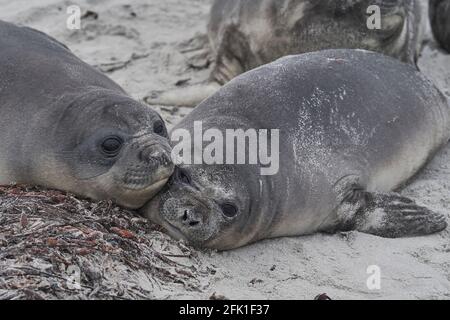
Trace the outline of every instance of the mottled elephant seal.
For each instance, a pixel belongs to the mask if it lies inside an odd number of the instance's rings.
[[[174,105],[196,105],[227,82],[242,73],[287,55],[298,54],[322,50],[343,48],[352,49],[365,49],[386,54],[405,62],[414,63],[418,57],[421,41],[421,25],[422,11],[417,0],[236,0],[215,0],[211,10],[208,31],[209,40],[216,62],[208,84],[188,87],[162,92],[155,92],[146,100],[151,104]]]
[[[450,53],[450,0],[430,0],[429,5],[429,12],[432,29],[434,35],[439,43],[446,51]]]
[[[67,191],[97,200],[111,199],[124,206],[137,209],[146,202],[162,187],[173,172],[173,166],[170,156],[170,147],[164,122],[159,115],[148,107],[132,99],[114,82],[77,58],[62,44],[38,31],[0,21],[0,184],[20,183],[37,185]]]
[[[279,129],[279,171],[273,175],[261,175],[261,165],[244,164],[240,165],[180,165],[167,187],[142,209],[143,215],[166,228],[173,237],[184,239],[198,246],[223,250],[239,247],[262,239],[343,230],[355,230],[385,237],[400,237],[430,234],[446,228],[445,218],[392,191],[406,183],[450,137],[450,107],[438,89],[412,66],[384,55],[367,51],[339,49],[286,57],[237,77],[203,102],[171,132],[172,140],[175,133],[188,132],[195,136],[193,127],[201,122],[204,134],[210,129],[224,133],[231,129],[250,130]],[[188,139],[173,143],[174,150],[180,146],[193,147]],[[194,159],[202,158],[201,147],[193,145]],[[213,140],[204,136],[204,151]]]

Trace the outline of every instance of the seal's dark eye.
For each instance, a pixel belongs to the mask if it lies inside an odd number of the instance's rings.
[[[225,216],[231,218],[236,216],[238,212],[238,208],[234,205],[229,203],[225,203],[220,206],[222,211]]]
[[[153,126],[153,131],[157,134],[163,136],[165,135],[165,127],[163,122],[161,121],[156,121]]]
[[[102,142],[101,147],[102,151],[108,156],[112,157],[117,155],[121,148],[123,143],[122,141],[123,140],[118,137],[112,136],[114,137],[109,137],[107,138]]]
[[[178,169],[177,172],[177,176],[178,180],[185,184],[191,184],[191,179],[189,175],[184,170]]]

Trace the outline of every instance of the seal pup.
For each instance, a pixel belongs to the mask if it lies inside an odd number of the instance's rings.
[[[170,147],[165,125],[161,117],[147,106],[132,99],[118,85],[101,73],[80,60],[64,45],[37,30],[0,21],[0,184],[21,183],[58,189],[96,200],[110,199],[125,207],[138,208],[147,202],[167,181],[173,171],[173,164],[170,158]]]
[[[263,239],[286,236],[297,236],[315,233],[355,230],[384,237],[404,237],[430,234],[445,229],[447,224],[444,216],[417,205],[414,201],[394,192],[415,175],[450,137],[450,108],[443,94],[428,80],[412,66],[382,54],[361,50],[338,49],[286,57],[237,77],[203,102],[175,127],[171,134],[187,131],[192,135],[196,123],[201,122],[204,134],[209,128],[226,135],[227,129],[256,130],[279,129],[279,171],[272,175],[261,175],[261,165],[251,164],[178,165],[167,187],[141,210],[144,215],[165,228],[172,237],[186,240],[196,246],[223,250],[236,248]],[[196,146],[183,139],[172,146],[192,147],[194,158],[206,159]]]
[[[284,56],[328,49],[346,48],[351,49],[364,49],[383,53],[412,64],[417,60],[421,44],[422,33],[421,28],[422,10],[416,0],[254,0],[250,1],[236,0],[215,0],[212,6],[208,28],[208,36],[215,62],[215,66],[207,84],[195,85],[173,90],[152,92],[145,102],[155,105],[173,105],[194,106],[213,93],[221,86],[240,74]],[[380,25],[369,30],[369,23],[373,6],[377,6],[379,10]]]
[[[429,12],[431,25],[433,33],[436,39],[443,49],[450,53],[450,0],[430,0],[429,5]]]

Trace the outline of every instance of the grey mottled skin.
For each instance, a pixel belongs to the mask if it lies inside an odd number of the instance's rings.
[[[213,6],[208,30],[213,49],[217,56],[217,65],[212,76],[217,82],[224,84],[239,74],[287,55],[339,48],[371,50],[386,54],[405,62],[415,63],[418,53],[420,11],[415,0],[263,0],[216,0]],[[380,30],[370,30],[367,26],[368,15],[366,9],[371,5],[380,5],[382,26]]]
[[[237,77],[201,104],[173,129],[185,128],[192,133],[194,121],[203,121],[203,129],[216,128],[223,132],[228,128],[280,129],[280,171],[274,176],[261,176],[258,165],[180,165],[168,186],[143,209],[144,215],[166,228],[172,236],[184,239],[198,246],[224,250],[239,247],[262,239],[343,230],[356,230],[386,237],[422,235],[440,231],[446,227],[445,218],[393,192],[409,180],[450,137],[450,109],[444,97],[437,88],[412,66],[381,54],[360,50],[328,50],[319,52],[286,57]],[[226,217],[221,210],[224,204],[232,204],[238,208],[238,214],[232,218]]]
[[[431,24],[433,32],[436,38],[439,43],[446,51],[450,53],[450,0],[430,0],[429,7],[429,11]]]
[[[158,191],[171,175],[173,168],[170,158],[170,148],[164,123],[158,114],[144,105],[132,99],[116,84],[101,73],[74,56],[68,48],[39,31],[0,21],[0,184],[20,183],[37,185],[59,189],[97,200],[111,199],[124,206],[132,208],[139,208]],[[107,139],[108,149],[115,152],[105,153],[104,146]],[[153,132],[156,127],[159,134]]]
[[[160,93],[156,92],[148,102],[154,104],[177,105],[195,105],[224,84],[242,73],[287,55],[298,54],[322,50],[343,48],[352,49],[365,49],[386,54],[405,62],[414,64],[418,56],[421,43],[421,24],[422,12],[416,0],[245,0],[216,0],[213,5],[208,28],[208,35],[216,62],[208,85],[189,87]],[[367,21],[370,15],[366,11],[370,5],[379,5],[381,12],[381,29],[370,30],[367,26]]]

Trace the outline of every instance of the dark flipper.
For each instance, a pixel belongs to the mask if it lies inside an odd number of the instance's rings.
[[[429,5],[429,14],[432,30],[435,37],[437,41],[446,51],[450,53],[450,0],[430,0]]]
[[[423,9],[418,1],[406,1],[405,5],[407,8],[408,15],[407,22],[407,34],[406,55],[404,61],[416,66],[424,45],[423,36],[423,25],[425,17],[423,15]]]
[[[249,44],[250,42],[237,26],[232,25],[227,27],[221,38],[220,45],[218,46],[215,66],[211,75],[211,79],[222,85],[230,81],[234,78],[247,71],[252,69],[261,64],[253,54]]]
[[[432,234],[446,229],[447,225],[445,217],[426,208],[418,205],[412,200],[395,193],[370,193],[364,192],[362,204],[353,219],[353,228],[362,232],[388,238],[392,238],[418,236]]]

